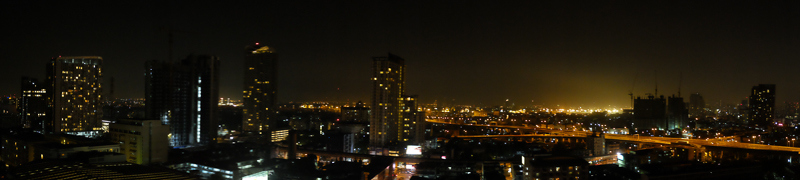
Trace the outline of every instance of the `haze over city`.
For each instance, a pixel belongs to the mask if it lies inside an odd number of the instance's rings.
[[[377,2],[363,3],[321,2],[289,2],[277,1],[245,3],[199,2],[51,2],[46,5],[28,1],[8,1],[0,8],[4,34],[0,48],[5,68],[0,73],[2,77],[32,76],[42,79],[48,58],[60,56],[95,55],[104,57],[104,77],[116,79],[116,98],[144,98],[144,61],[169,59],[168,32],[174,31],[174,62],[192,53],[217,55],[221,61],[220,97],[241,99],[243,50],[245,45],[259,42],[279,52],[279,101],[369,101],[371,58],[391,52],[407,60],[407,94],[418,94],[422,103],[438,102],[455,104],[500,105],[507,99],[516,104],[575,107],[609,107],[630,108],[630,88],[636,97],[653,92],[658,81],[658,94],[667,96],[678,93],[679,85],[682,94],[701,93],[709,103],[738,104],[748,96],[750,86],[761,83],[777,84],[777,102],[800,100],[800,81],[795,70],[800,64],[799,44],[800,18],[796,2],[789,1],[760,3],[719,1],[685,2],[587,2],[583,3],[549,2],[514,2],[492,3],[480,1],[436,2]],[[0,81],[0,95],[19,94],[19,80]]]

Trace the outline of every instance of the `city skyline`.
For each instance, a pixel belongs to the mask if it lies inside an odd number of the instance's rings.
[[[374,2],[306,1],[168,1],[50,2],[2,1],[0,7],[2,64],[0,91],[0,179],[190,179],[405,180],[674,179],[697,180],[720,179],[800,179],[800,78],[795,70],[800,62],[800,2],[668,1],[589,1],[531,1],[509,2],[467,1]]]
[[[208,3],[122,4],[74,4],[70,3],[42,6],[26,2],[4,2],[2,23],[18,28],[3,30],[16,36],[5,37],[1,47],[8,68],[0,74],[12,78],[0,84],[2,95],[19,94],[19,77],[26,76],[44,80],[44,66],[51,57],[93,55],[104,57],[104,77],[116,79],[115,96],[121,98],[144,98],[144,61],[169,59],[168,33],[174,33],[173,61],[190,54],[211,54],[221,58],[220,97],[241,98],[243,54],[240,47],[258,42],[276,49],[281,55],[279,66],[280,72],[278,82],[282,82],[278,101],[369,101],[370,57],[388,52],[413,60],[409,64],[407,91],[420,95],[420,103],[438,102],[455,104],[500,105],[506,98],[518,105],[542,104],[546,106],[587,107],[630,107],[629,92],[639,97],[653,92],[657,81],[660,95],[678,94],[679,84],[683,95],[701,93],[708,104],[741,102],[750,94],[748,90],[754,84],[777,84],[776,103],[800,100],[800,81],[792,72],[800,55],[793,51],[798,45],[798,13],[790,9],[795,1],[763,4],[704,2],[665,3],[647,2],[633,4],[597,2],[579,5],[533,2],[506,4],[486,4],[478,2],[435,2],[421,6],[403,3],[342,4],[330,2],[308,6],[293,2],[268,2],[251,6]],[[96,9],[102,17],[86,12],[56,13],[58,9],[84,6]],[[204,10],[217,10],[220,16],[203,15]],[[255,11],[260,7],[268,7],[269,11]],[[64,27],[55,32],[50,26]],[[80,29],[90,25],[97,29]]]

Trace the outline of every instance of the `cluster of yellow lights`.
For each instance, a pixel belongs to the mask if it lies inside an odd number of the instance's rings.
[[[273,52],[268,46],[264,46],[260,47],[260,48],[253,51],[251,52],[254,54],[270,53],[274,53]]]
[[[622,112],[621,109],[548,109],[546,108],[542,110],[546,112],[565,113],[586,113],[603,112],[607,112],[613,114],[619,113]]]

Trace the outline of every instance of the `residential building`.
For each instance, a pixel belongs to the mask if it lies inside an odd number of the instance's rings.
[[[272,130],[276,127],[276,119],[275,114],[277,110],[277,81],[278,57],[274,50],[267,46],[259,45],[257,42],[256,45],[249,45],[245,47],[243,106],[244,104],[242,124],[243,131],[258,134],[264,134],[269,135]]]
[[[765,127],[770,126],[774,118],[775,110],[775,92],[776,88],[775,84],[761,84],[752,87],[751,94],[749,98],[749,105],[748,109],[750,110],[749,115],[750,125],[758,127]]]
[[[47,66],[47,82],[46,86],[47,98],[47,105],[51,112],[47,113],[49,117],[45,125],[45,133],[55,133],[97,131],[101,129],[102,105],[102,65],[103,59],[98,56],[76,56],[72,57],[60,57],[51,59]]]
[[[397,143],[403,140],[403,128],[402,123],[404,119],[403,114],[403,94],[405,83],[404,75],[405,69],[405,60],[398,56],[389,53],[388,56],[380,57],[374,57],[372,70],[373,72],[373,88],[370,124],[370,147],[378,148],[382,148],[390,144]]]

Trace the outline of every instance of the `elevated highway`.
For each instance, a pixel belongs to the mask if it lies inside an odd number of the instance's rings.
[[[681,144],[707,146],[714,147],[737,148],[742,149],[761,150],[774,151],[795,152],[800,154],[800,148],[796,147],[781,146],[734,142],[730,142],[723,139],[688,139],[668,137],[658,137],[631,135],[605,134],[605,138],[608,140],[612,140],[636,142],[664,144]],[[568,131],[524,126],[502,125],[467,124],[446,122],[435,119],[427,119],[426,121],[430,123],[448,124],[453,125],[498,128],[506,128],[523,129],[535,132],[549,133],[549,135],[541,134],[504,135],[460,135],[457,137],[474,138],[492,138],[515,137],[586,137],[592,135],[592,132],[584,131]]]

